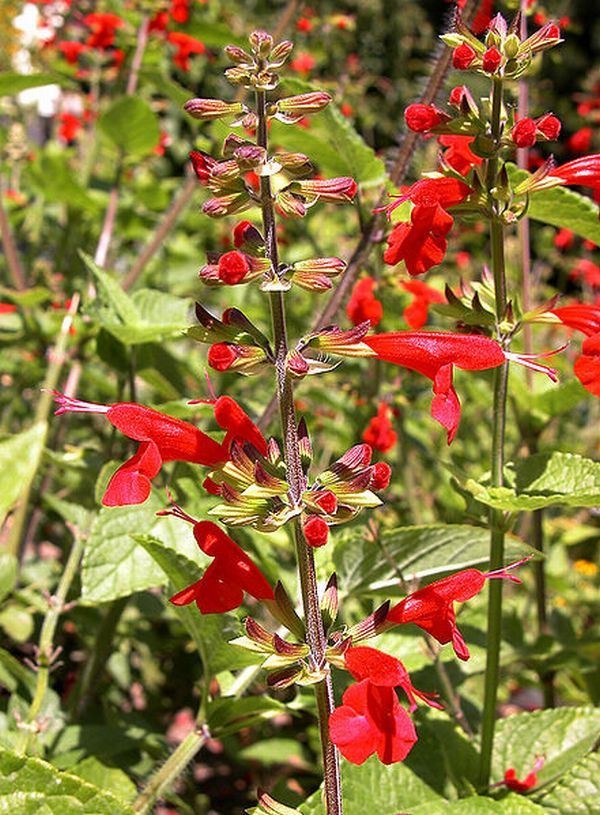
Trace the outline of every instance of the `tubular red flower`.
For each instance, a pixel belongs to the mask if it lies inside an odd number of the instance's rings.
[[[414,103],[407,107],[404,114],[407,127],[411,130],[418,133],[425,133],[430,131],[439,125],[449,121],[451,117],[433,105],[429,104]]]
[[[198,178],[203,185],[206,185],[210,177],[211,172],[218,162],[206,153],[202,151],[195,150],[189,153],[189,158],[195,173]]]
[[[207,521],[196,521],[176,506],[172,509],[159,514],[172,514],[194,524],[193,533],[198,545],[202,551],[214,559],[203,575],[201,579],[172,596],[169,601],[177,606],[187,605],[195,601],[200,612],[204,614],[225,612],[241,606],[245,592],[258,600],[274,600],[273,590],[262,573],[236,543],[214,523]]]
[[[470,150],[470,146],[474,141],[474,137],[470,136],[454,135],[443,135],[438,138],[440,145],[447,148],[443,154],[443,158],[444,162],[461,175],[466,176],[473,167],[481,165],[484,160]]]
[[[329,528],[326,522],[320,517],[316,515],[310,515],[305,521],[303,525],[303,530],[306,541],[308,545],[314,548],[318,548],[323,546],[327,543],[329,535]]]
[[[393,688],[374,685],[368,679],[349,687],[342,696],[342,706],[335,709],[330,716],[329,721],[330,738],[346,759],[352,763],[359,765],[376,752],[381,761],[386,764],[402,761],[408,754],[417,740],[417,736],[412,721],[400,704]]]
[[[114,44],[116,30],[124,25],[124,21],[117,15],[110,13],[90,13],[83,18],[83,23],[90,28],[91,32],[86,42],[87,46],[93,48],[106,49]]]
[[[229,453],[233,440],[240,440],[252,444],[262,456],[267,456],[268,446],[263,434],[237,402],[229,396],[224,395],[217,398],[214,403],[214,413],[215,419],[221,428],[227,431],[222,444]]]
[[[547,140],[557,140],[560,134],[562,126],[560,119],[551,113],[547,113],[535,120],[537,131],[540,134]]]
[[[487,579],[507,579],[520,584],[520,579],[511,574],[510,571],[526,561],[520,561],[501,569],[485,573],[475,569],[468,569],[434,582],[422,589],[410,594],[388,612],[387,621],[394,624],[414,623],[430,634],[441,644],[452,642],[456,655],[462,660],[468,660],[470,655],[463,637],[456,624],[454,602],[462,603],[476,596],[483,588]]]
[[[436,303],[445,303],[446,299],[443,293],[429,286],[424,282],[416,280],[401,281],[401,286],[407,291],[414,295],[412,303],[404,309],[403,315],[405,320],[410,327],[414,329],[419,329],[426,323],[428,314],[429,305]]]
[[[215,370],[223,372],[229,369],[239,357],[238,346],[230,343],[223,342],[214,344],[209,348],[207,360],[210,367]]]
[[[83,412],[104,414],[113,426],[129,438],[141,442],[136,454],[118,469],[112,477],[103,498],[103,504],[107,506],[117,506],[142,503],[150,495],[151,481],[158,473],[163,462],[184,461],[209,466],[225,461],[228,456],[226,448],[189,423],[136,403],[120,403],[105,405],[85,402],[54,392],[55,398],[59,406],[56,415],[68,412]]]
[[[315,502],[326,514],[333,515],[337,511],[338,501],[335,493],[330,490],[325,490],[315,498]]]
[[[574,373],[585,389],[594,395],[600,398],[600,333],[590,337],[583,342],[582,349],[582,354],[577,359],[574,364]]]
[[[173,55],[173,63],[184,71],[189,71],[190,67],[190,62],[189,57],[193,54],[201,54],[205,53],[206,49],[205,45],[200,41],[182,32],[173,31],[167,34],[167,40],[176,47],[176,51]]]
[[[519,120],[514,126],[511,131],[511,138],[517,148],[525,148],[532,147],[536,142],[536,132],[537,130],[536,123],[532,118],[526,117]]]
[[[383,308],[382,304],[375,296],[373,292],[377,285],[375,280],[370,277],[364,277],[354,285],[351,296],[346,307],[346,313],[353,325],[358,325],[368,320],[373,328],[377,326],[383,317]]]
[[[569,305],[556,308],[550,309],[550,313],[554,314],[563,324],[572,329],[580,331],[589,337],[600,332],[600,305],[579,303],[574,303]]]
[[[452,56],[452,62],[455,69],[464,70],[468,69],[475,59],[477,55],[475,50],[471,46],[466,43],[463,43],[454,50]]]
[[[393,428],[391,420],[391,408],[386,402],[380,402],[378,408],[377,415],[370,419],[369,423],[362,436],[363,441],[368,444],[374,449],[383,453],[387,452],[395,446],[397,439],[397,435]]]
[[[563,183],[571,185],[586,186],[596,189],[600,189],[600,154],[590,154],[592,155],[583,156],[556,168],[552,169],[550,177],[557,178]]]
[[[362,341],[374,351],[379,359],[417,371],[433,381],[434,396],[431,407],[431,414],[448,432],[448,445],[453,441],[460,419],[460,402],[452,384],[453,366],[468,370],[484,370],[497,367],[507,359],[543,373],[556,380],[556,371],[534,361],[539,355],[521,355],[504,351],[495,340],[481,335],[459,334],[448,332],[392,332],[365,337]]]
[[[532,771],[525,776],[521,781],[517,776],[515,768],[508,768],[505,773],[503,782],[506,787],[514,792],[523,793],[527,792],[537,785],[538,781],[537,772],[545,763],[545,759],[541,756],[537,758]]]
[[[87,50],[87,46],[83,43],[72,41],[63,41],[57,44],[58,49],[69,64],[73,65],[77,64],[79,58],[84,51]]]
[[[428,705],[438,709],[443,709],[442,705],[435,701],[435,695],[425,693],[418,690],[413,686],[408,673],[400,660],[376,649],[366,646],[350,647],[346,652],[344,658],[346,668],[358,682],[368,680],[373,684],[381,687],[400,688],[405,692],[409,702],[411,712],[417,709],[417,696]]]

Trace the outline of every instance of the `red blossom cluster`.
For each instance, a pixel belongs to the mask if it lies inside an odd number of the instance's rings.
[[[379,324],[383,316],[383,305],[376,297],[374,292],[377,287],[377,282],[371,277],[367,276],[359,280],[354,286],[350,298],[346,307],[346,312],[349,319],[353,325],[358,325],[368,320],[372,328]]]

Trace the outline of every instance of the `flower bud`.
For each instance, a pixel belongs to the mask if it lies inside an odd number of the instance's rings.
[[[453,88],[450,93],[449,98],[449,104],[455,107],[460,108],[467,89],[465,85],[461,85]]]
[[[289,174],[298,175],[304,175],[310,172],[313,168],[309,158],[305,154],[289,152],[278,152],[273,156],[273,160],[283,167]]]
[[[249,40],[252,50],[256,55],[264,58],[268,56],[273,47],[273,37],[264,30],[256,30],[249,35]]]
[[[285,216],[292,217],[305,217],[308,208],[300,197],[285,189],[276,196],[276,202],[281,211]]]
[[[239,346],[229,343],[221,342],[213,345],[209,348],[208,357],[208,363],[211,368],[218,371],[225,371],[229,369],[239,357]]]
[[[536,124],[534,120],[528,117],[526,117],[519,120],[514,126],[511,131],[511,138],[517,148],[525,148],[532,147],[536,142]]]
[[[315,91],[280,99],[277,103],[277,110],[293,115],[303,115],[320,111],[324,109],[333,100],[330,95],[321,91]]]
[[[269,63],[272,68],[278,68],[283,65],[293,49],[294,46],[292,42],[285,40],[274,46],[269,57]]]
[[[330,179],[311,179],[293,182],[302,195],[313,197],[334,203],[350,203],[354,197],[358,188],[356,182],[351,177],[339,177]]]
[[[265,163],[267,155],[265,148],[251,144],[246,144],[236,149],[233,154],[238,167],[244,172],[253,170]]]
[[[433,105],[417,103],[409,105],[406,109],[404,116],[408,128],[414,132],[420,133],[424,133],[428,132],[439,125],[449,121],[451,117]]]
[[[504,43],[503,49],[505,54],[508,59],[514,59],[518,55],[520,47],[520,41],[517,35],[513,33],[509,35],[506,39]]]
[[[338,257],[319,257],[296,262],[293,267],[294,272],[308,272],[325,274],[334,277],[341,273],[346,268],[346,263]]]
[[[249,204],[249,197],[246,191],[208,199],[202,206],[202,211],[207,215],[211,217],[221,217],[247,208]]]
[[[391,467],[385,462],[378,462],[373,466],[371,488],[376,491],[385,490],[389,485],[391,477]]]
[[[253,57],[243,49],[234,45],[229,45],[224,48],[225,52],[230,59],[237,64],[249,66],[253,64]]]
[[[561,124],[560,119],[551,113],[546,113],[535,121],[538,133],[545,139],[550,140],[556,140],[560,134],[562,125]]]
[[[311,515],[304,521],[303,530],[306,541],[309,546],[316,548],[323,546],[327,543],[329,534],[329,528],[326,522],[320,517],[315,515]]]
[[[220,280],[227,285],[235,285],[243,281],[250,269],[250,265],[245,255],[241,251],[234,250],[224,254],[219,258],[218,267],[218,275]]]
[[[236,149],[245,145],[252,144],[248,140],[241,137],[234,133],[229,133],[223,142],[222,153],[225,158],[232,158]]]
[[[468,69],[475,59],[477,55],[475,50],[471,46],[464,42],[460,46],[453,51],[452,59],[452,63],[455,69],[464,70]]]
[[[326,490],[319,493],[315,499],[315,504],[327,514],[330,515],[334,515],[337,510],[338,502],[336,495],[330,490]]]
[[[229,103],[219,99],[194,98],[185,103],[184,110],[194,118],[201,120],[212,120],[217,119],[231,115],[238,115],[242,113],[244,108],[241,102],[235,102]]]
[[[293,350],[288,353],[286,361],[286,368],[289,372],[291,376],[297,379],[303,379],[309,372],[309,363],[298,351]]]
[[[226,69],[225,74],[226,79],[233,84],[237,84],[250,85],[251,73],[247,68],[240,66]]]
[[[485,72],[492,74],[496,73],[502,62],[502,55],[496,47],[492,47],[487,49],[482,58],[482,67]]]

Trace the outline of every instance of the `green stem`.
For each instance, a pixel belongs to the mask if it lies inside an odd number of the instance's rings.
[[[284,295],[281,291],[273,291],[270,296],[278,403],[281,419],[287,475],[292,502],[299,507],[305,484],[305,478],[301,464],[292,382],[287,370],[287,357],[288,349]],[[327,642],[321,615],[313,551],[306,543],[300,521],[295,520],[293,527],[310,658],[315,669],[326,669],[325,651]],[[337,750],[329,738],[328,721],[334,707],[333,690],[331,675],[326,671],[325,678],[314,686],[323,759],[325,796],[327,815],[342,815],[341,775]],[[266,253],[276,273],[279,266],[275,216],[269,176],[262,176],[260,190]],[[264,91],[256,91],[256,110],[258,119],[257,138],[258,145],[267,149],[267,130],[266,99]]]
[[[85,544],[86,532],[73,529],[73,544],[55,594],[48,601],[48,608],[42,624],[37,652],[37,658],[38,662],[36,684],[34,693],[25,722],[21,725],[23,729],[17,744],[16,751],[20,753],[27,753],[32,740],[39,731],[38,725],[36,721],[42,707],[49,683],[49,677],[56,654],[53,643],[59,618],[64,609],[66,597],[77,572]]]
[[[146,786],[133,803],[132,808],[134,812],[144,815],[149,812],[157,799],[185,769],[202,747],[209,737],[209,733],[201,722],[197,727],[182,741],[156,773],[150,779]]]
[[[502,600],[503,580],[489,581],[488,596],[487,647],[481,739],[481,750],[479,772],[479,785],[481,789],[489,788],[497,703],[502,623]],[[496,185],[498,170],[498,151],[500,147],[503,87],[501,79],[494,79],[492,98],[492,135],[496,148],[496,155],[488,160],[486,183],[490,202],[490,227],[491,259],[495,293],[496,318],[499,332],[506,308],[506,278],[504,254],[504,229],[491,193]],[[493,420],[491,478],[492,487],[503,486],[504,452],[507,401],[508,363],[504,364],[494,370],[493,401]],[[502,511],[492,509],[489,514],[490,532],[490,570],[500,568],[504,561],[504,542],[505,536],[504,519]]]

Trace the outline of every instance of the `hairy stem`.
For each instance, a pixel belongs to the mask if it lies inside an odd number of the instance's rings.
[[[63,572],[60,579],[55,595],[48,598],[48,608],[42,624],[37,651],[37,673],[35,689],[25,722],[21,724],[22,730],[16,749],[20,753],[26,753],[37,733],[41,732],[42,725],[38,720],[49,684],[49,678],[55,658],[58,654],[54,647],[54,638],[59,618],[64,609],[66,597],[77,572],[82,555],[87,531],[73,529],[73,543]]]
[[[486,661],[479,775],[479,786],[485,790],[489,785],[496,714],[502,622],[502,598],[503,580],[491,580],[488,589],[487,655]],[[498,170],[498,153],[488,160],[486,183],[490,202],[490,226],[491,260],[494,281],[496,316],[498,331],[505,314],[507,301],[504,250],[504,228],[493,200],[492,191],[496,185]],[[507,401],[508,363],[494,369],[491,481],[493,487],[503,486],[504,448]],[[505,533],[503,512],[492,509],[489,516],[491,534],[490,549],[490,570],[500,568],[504,561],[504,545]],[[503,89],[502,79],[494,79],[492,97],[492,136],[498,151],[501,134]]]
[[[284,445],[284,453],[291,499],[299,506],[304,488],[305,480],[301,464],[292,382],[287,370],[286,361],[288,352],[284,296],[282,292],[275,291],[270,293],[278,405],[280,412]],[[316,669],[326,669],[325,657],[326,637],[321,616],[313,551],[307,544],[299,520],[295,520],[293,527],[310,657]],[[324,773],[326,807],[328,815],[342,815],[341,779],[338,753],[329,738],[328,721],[334,705],[331,676],[327,671],[325,679],[315,685],[315,696],[322,749]],[[273,270],[277,271],[279,263],[276,235],[276,226],[270,178],[263,175],[260,188],[263,222],[267,256],[271,261]],[[256,91],[256,110],[258,118],[257,144],[267,149],[267,134],[266,100],[264,91]]]
[[[0,175],[0,238],[4,254],[6,265],[14,286],[17,290],[24,291],[27,287],[27,283],[25,274],[14,239],[7,214],[3,204],[4,190],[2,179]]]

